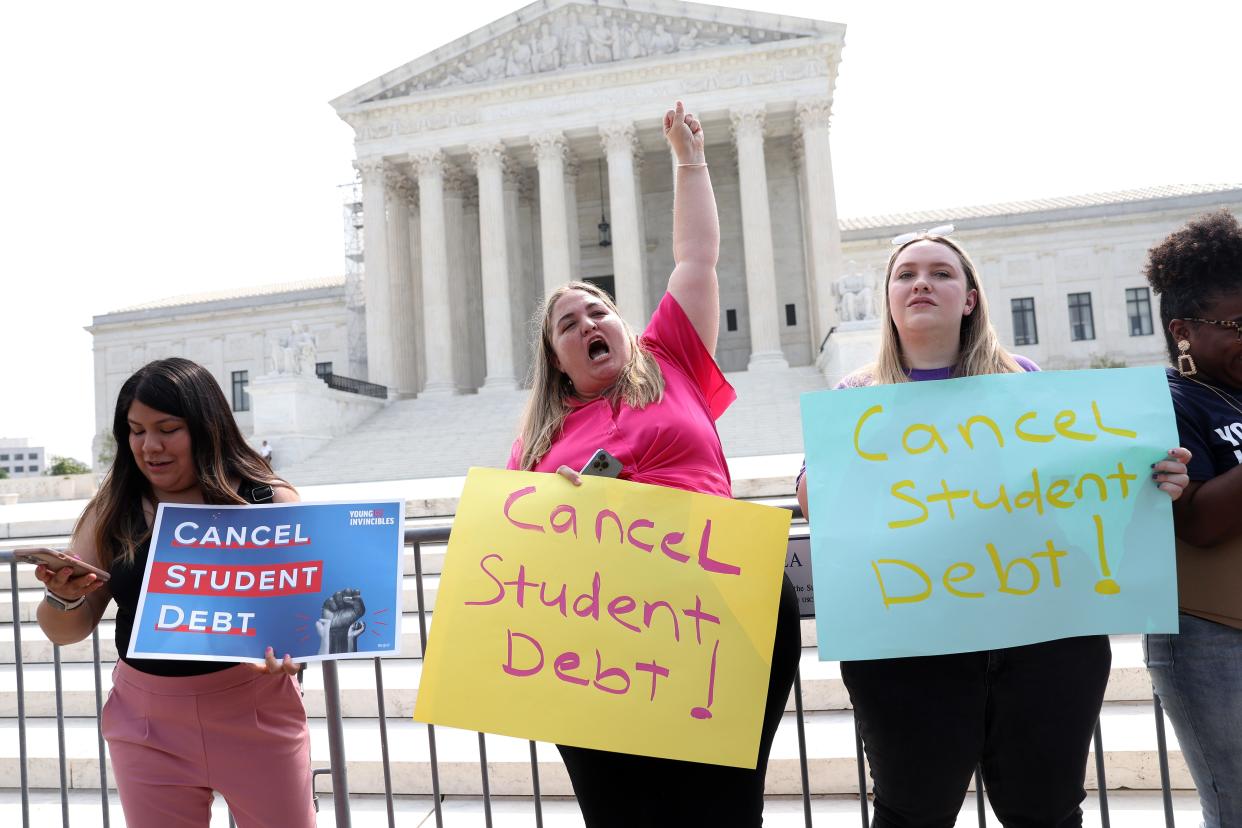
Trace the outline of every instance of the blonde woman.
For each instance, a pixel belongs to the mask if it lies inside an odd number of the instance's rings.
[[[998,650],[924,657],[843,662],[840,669],[860,728],[873,781],[875,813],[873,828],[954,826],[975,767],[981,764],[992,808],[1005,826],[1080,827],[1086,759],[1110,670],[1111,654],[1107,635],[1071,638]],[[952,226],[896,238],[885,275],[880,352],[875,363],[848,376],[838,387],[853,387],[1040,370],[1031,361],[1004,351],[989,321],[987,300],[973,264],[963,248],[947,236]],[[1153,482],[1176,500],[1187,483],[1185,449],[1175,449],[1153,467]],[[797,496],[806,514],[806,469],[797,482]]]
[[[714,360],[720,315],[716,270],[719,242],[718,219],[706,161],[702,125],[678,103],[664,117],[664,132],[677,158],[673,242],[675,265],[665,294],[641,337],[633,332],[606,293],[590,284],[575,281],[553,291],[545,301],[539,338],[534,345],[533,387],[508,468],[561,473],[572,480],[598,449],[604,448],[621,462],[623,479],[731,498],[730,475],[714,423],[736,397]],[[767,758],[796,670],[800,647],[797,602],[787,578],[782,590],[757,768],[751,770],[559,746],[588,827],[662,824],[760,826]]]

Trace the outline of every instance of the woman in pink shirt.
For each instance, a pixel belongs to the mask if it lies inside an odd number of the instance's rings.
[[[704,151],[701,123],[678,102],[664,117],[664,133],[677,157],[673,246],[675,264],[665,293],[642,336],[636,336],[605,291],[584,282],[572,282],[552,292],[544,303],[541,341],[534,347],[533,387],[509,461],[508,468],[558,473],[578,483],[577,473],[601,447],[621,461],[621,479],[731,498],[731,479],[714,422],[737,397],[714,361],[720,314],[716,271],[719,243],[719,224]],[[796,597],[787,577],[783,583],[757,767],[753,770],[559,746],[588,827],[666,824],[761,826],[767,758],[790,691],[801,647]]]

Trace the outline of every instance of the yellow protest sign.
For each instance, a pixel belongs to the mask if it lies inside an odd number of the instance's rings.
[[[755,766],[768,681],[790,514],[785,510],[689,492],[589,476],[579,488],[557,475],[475,468],[469,472],[448,546],[414,717],[420,721],[583,747],[750,768]]]

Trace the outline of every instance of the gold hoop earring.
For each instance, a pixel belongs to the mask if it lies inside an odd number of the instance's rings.
[[[1193,357],[1189,353],[1191,347],[1189,341],[1185,339],[1181,339],[1177,343],[1179,354],[1177,358],[1177,370],[1182,377],[1191,377],[1198,373]]]

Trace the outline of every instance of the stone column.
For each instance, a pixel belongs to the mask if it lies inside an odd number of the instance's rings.
[[[389,388],[389,397],[410,398],[417,394],[417,369],[418,349],[414,334],[415,298],[411,267],[411,248],[409,230],[410,199],[414,196],[412,184],[403,172],[391,169],[386,173],[389,190],[388,209],[388,225],[390,277],[389,305],[390,309],[390,346],[393,357],[393,378]]]
[[[424,323],[424,349],[426,357],[426,380],[423,390],[424,395],[452,394],[454,390],[451,344],[452,339],[449,298],[449,270],[444,200],[444,154],[437,149],[412,155],[410,159],[417,176],[420,196],[420,233],[422,256]]]
[[[531,137],[531,143],[538,163],[540,214],[542,245],[543,283],[545,294],[573,278],[568,232],[569,228],[565,194],[565,163],[567,147],[564,135],[558,132],[550,132]]]
[[[364,253],[368,381],[391,387],[394,379],[393,354],[391,348],[391,336],[390,273],[386,186],[386,166],[382,159],[364,159],[355,163],[362,177],[363,197]]]
[[[450,324],[452,335],[450,346],[455,387],[458,393],[476,390],[483,380],[483,365],[482,346],[477,333],[481,327],[481,290],[478,283],[478,258],[471,225],[477,226],[477,213],[473,208],[473,176],[469,176],[456,164],[449,163],[445,167],[443,178],[446,238],[448,257]]]
[[[761,105],[731,111],[732,128],[736,143],[751,348],[748,370],[788,366],[781,348],[773,247],[764,150],[765,109]]]
[[[809,291],[812,309],[812,349],[816,348],[826,335],[838,322],[832,285],[842,276],[840,231],[835,202],[835,191],[829,140],[831,98],[799,101],[796,111],[796,123],[801,137],[804,193],[803,227],[807,250]]]
[[[577,191],[578,178],[580,167],[578,159],[570,151],[567,155],[565,166],[565,199],[567,222],[567,239],[570,251],[570,278],[576,280],[582,278],[580,224]]]
[[[411,330],[412,339],[415,344],[415,389],[423,389],[426,373],[424,344],[422,256],[421,239],[421,212],[419,207],[417,186],[411,182],[407,211],[409,219],[407,227],[410,249],[410,283],[412,287],[413,311]]]
[[[505,167],[510,163],[500,142],[472,145],[470,151],[477,173],[479,198],[479,227],[484,324],[486,378],[481,390],[514,389],[516,384],[513,368],[511,297],[510,293],[509,230],[507,226],[503,177]]]
[[[639,219],[638,189],[635,172],[635,154],[637,143],[633,123],[604,125],[600,128],[602,144],[607,159],[612,232],[612,250],[617,304],[622,314],[636,330],[641,329],[645,321],[646,310],[644,254],[644,236]]]
[[[509,278],[511,306],[513,310],[510,337],[513,349],[515,374],[520,388],[528,377],[530,344],[527,325],[542,297],[539,293],[540,286],[535,285],[533,230],[530,220],[531,207],[529,198],[523,192],[526,187],[526,178],[521,168],[515,164],[505,170],[503,178],[508,249],[508,260],[512,269]]]

